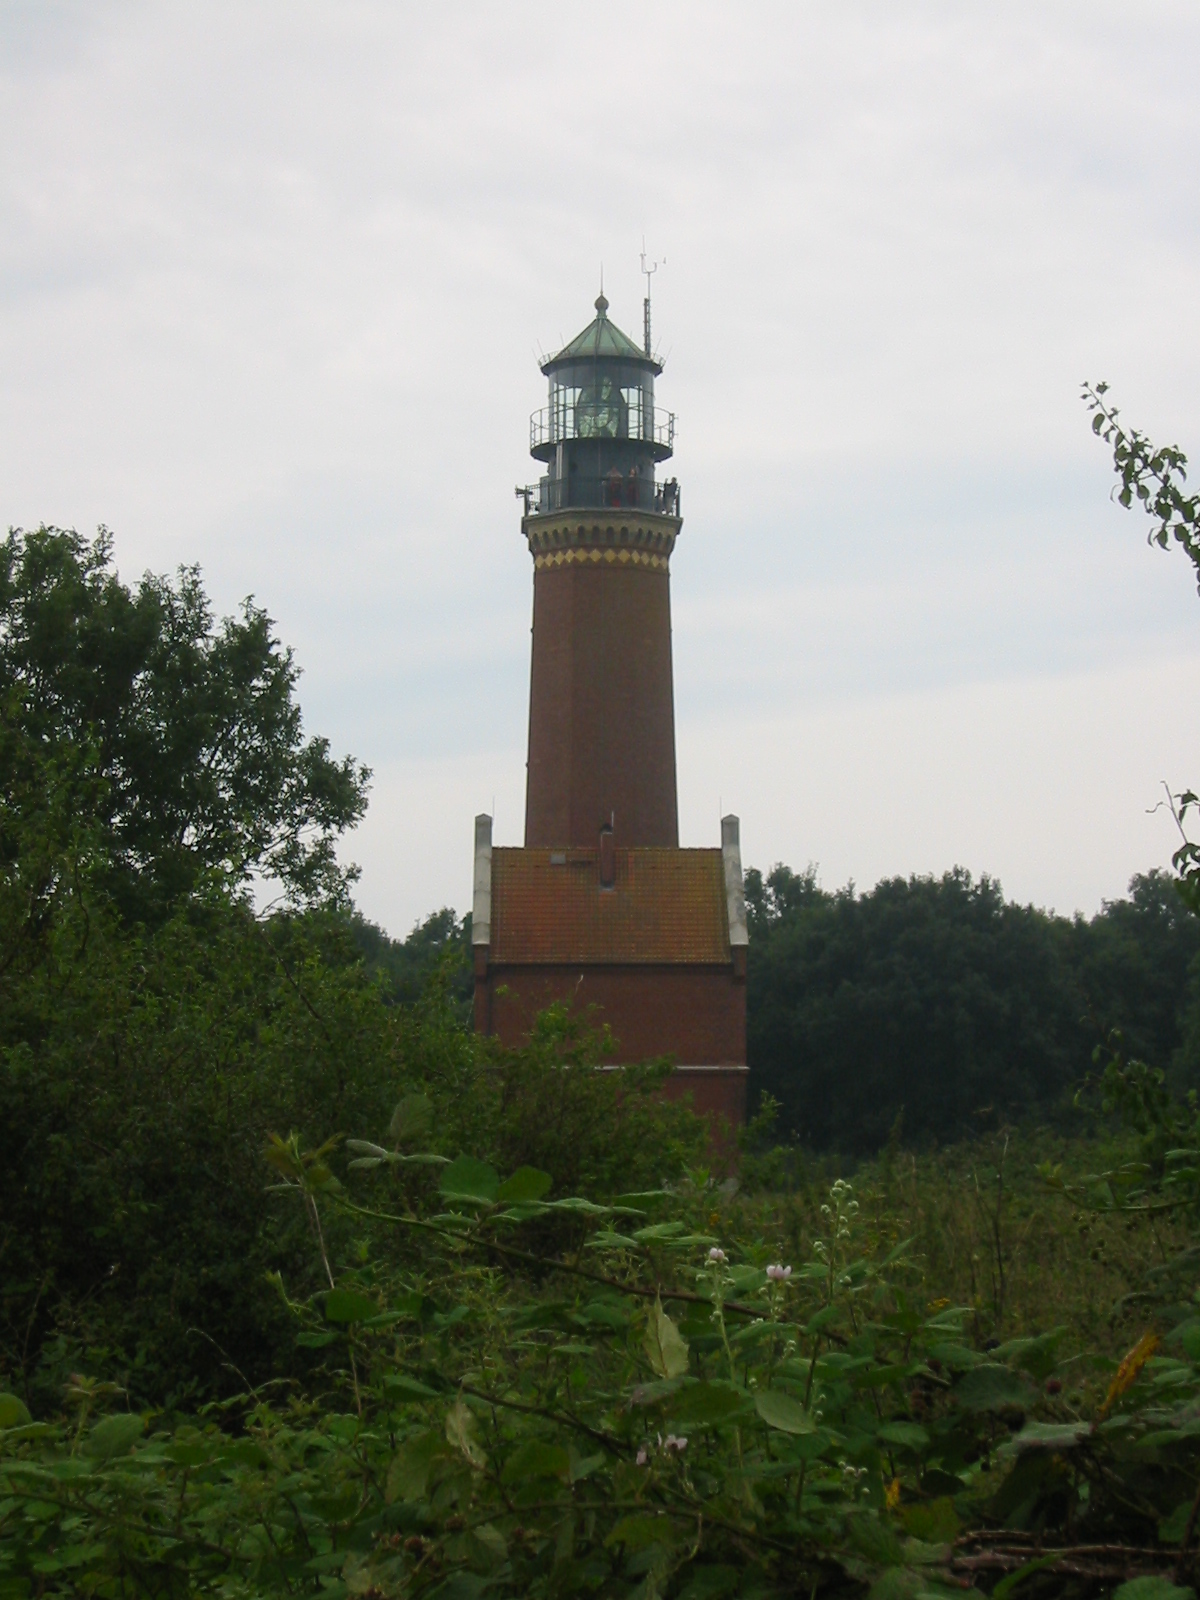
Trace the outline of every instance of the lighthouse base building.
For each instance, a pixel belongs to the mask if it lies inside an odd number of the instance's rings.
[[[610,321],[602,294],[590,327],[542,366],[550,381],[549,406],[531,418],[531,452],[546,468],[538,483],[518,491],[525,504],[521,527],[534,567],[531,687],[524,847],[493,847],[491,817],[476,818],[473,919],[475,1027],[514,1047],[527,1040],[536,1015],[556,1001],[612,1030],[614,1066],[668,1056],[675,1066],[665,1092],[736,1128],[745,1120],[747,931],[737,817],[722,819],[720,849],[681,849],[678,840],[670,607],[670,560],[682,527],[678,481],[658,481],[655,470],[674,453],[674,416],[655,408],[654,379],[663,368],[651,351],[647,301],[645,347],[639,347]]]
[[[689,1095],[694,1109],[738,1127],[744,1122],[746,1095],[746,923],[737,817],[723,818],[721,849],[637,848],[493,848],[490,816],[477,817],[473,930],[475,1028],[513,1046],[526,1040],[536,1014],[557,1001],[609,1026],[615,1038],[614,1061],[628,1063],[670,1055],[676,1064],[665,1090],[672,1098]]]

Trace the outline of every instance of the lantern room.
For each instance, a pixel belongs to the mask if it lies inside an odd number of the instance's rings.
[[[670,516],[679,515],[677,482],[656,483],[656,467],[674,453],[674,414],[655,409],[654,382],[663,365],[648,349],[643,349],[607,318],[608,302],[602,292],[595,302],[596,317],[585,330],[541,366],[549,381],[549,405],[531,415],[530,452],[548,468],[538,484],[524,491],[528,515],[548,514],[576,506],[626,506]]]

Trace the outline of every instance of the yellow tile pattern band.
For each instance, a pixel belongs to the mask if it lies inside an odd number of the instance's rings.
[[[537,554],[534,558],[535,569],[539,570],[571,564],[610,565],[631,565],[664,572],[669,569],[669,557],[623,547],[616,549],[610,547],[604,550],[572,548]]]

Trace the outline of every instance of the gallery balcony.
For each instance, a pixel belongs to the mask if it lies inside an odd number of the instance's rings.
[[[543,478],[536,484],[517,488],[514,493],[524,501],[524,515],[548,515],[574,508],[630,509],[664,516],[681,517],[681,496],[677,479],[660,482],[634,474],[624,477],[617,471],[603,477],[592,477],[576,474],[561,480]]]
[[[616,439],[639,441],[648,445],[654,460],[666,460],[674,451],[675,414],[656,407],[637,407],[614,402],[547,407],[534,412],[530,419],[530,452],[535,458],[550,461],[558,444],[579,439],[603,440]]]

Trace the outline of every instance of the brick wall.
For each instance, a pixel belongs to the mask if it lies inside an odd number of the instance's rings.
[[[491,1033],[512,1047],[527,1037],[535,1015],[557,1000],[582,1013],[595,1006],[594,1021],[608,1023],[617,1039],[614,1061],[637,1061],[670,1054],[679,1065],[745,1065],[745,984],[732,962],[720,967],[656,966],[550,967],[492,965],[476,982],[476,1030]]]
[[[729,1157],[733,1149],[723,1129],[736,1130],[745,1123],[747,1086],[745,1066],[745,951],[737,950],[731,963],[718,967],[659,966],[541,967],[478,964],[475,993],[475,1028],[493,1034],[512,1048],[524,1042],[537,1012],[560,1000],[578,1012],[589,1013],[596,1025],[607,1021],[617,1039],[613,1062],[632,1062],[672,1055],[678,1067],[661,1091],[670,1099],[690,1098],[693,1109],[712,1120],[717,1152]]]
[[[669,585],[668,573],[601,561],[594,565],[579,562],[535,571],[525,845],[555,847],[595,844],[600,826],[615,817],[615,845],[674,846],[678,844]]]

